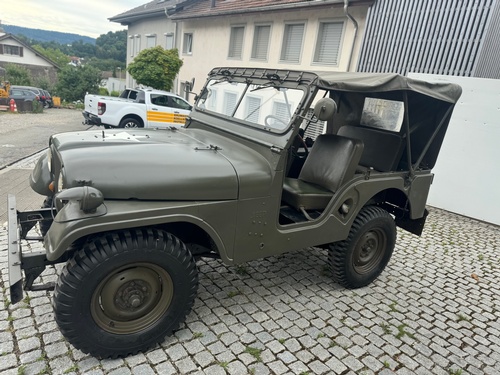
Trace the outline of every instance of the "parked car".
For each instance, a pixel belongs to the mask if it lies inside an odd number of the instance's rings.
[[[52,108],[54,106],[53,103],[52,97],[50,93],[46,90],[43,90],[43,92],[45,96],[46,104],[49,107],[47,108]]]
[[[179,127],[184,125],[187,117],[190,113],[192,106],[184,99],[172,93],[164,91],[149,89],[132,90],[126,90],[122,93],[123,97],[112,97],[89,94],[85,95],[85,107],[82,113],[84,118],[84,124],[97,125],[102,125],[107,128],[113,127],[128,128],[145,128],[149,127],[162,128],[173,126]]]
[[[11,88],[10,92],[9,93],[10,98],[17,100],[28,101],[33,101],[35,100],[40,101],[40,98],[38,94],[28,89],[24,89],[15,87],[17,88]]]
[[[81,351],[99,357],[125,356],[154,347],[183,322],[193,306],[198,288],[198,271],[195,260],[199,257],[218,258],[229,266],[305,248],[318,247],[329,250],[328,264],[334,281],[347,288],[359,288],[370,284],[383,272],[395,248],[397,227],[420,236],[427,218],[426,201],[433,178],[433,170],[455,105],[461,94],[460,85],[424,82],[395,74],[295,71],[282,69],[221,67],[212,70],[184,127],[161,129],[124,129],[63,133],[51,136],[48,152],[39,159],[29,181],[34,191],[46,197],[45,209],[23,212],[16,210],[15,197],[9,194],[8,245],[9,281],[12,304],[23,300],[23,290],[53,290],[54,318],[67,340]],[[41,221],[45,251],[22,253],[21,245],[37,221]],[[46,266],[66,262],[57,283],[33,284]],[[307,144],[301,134],[307,135],[310,127],[321,122],[321,133]]]
[[[49,108],[50,104],[47,100],[46,94],[43,89],[31,86],[24,86],[16,85],[11,87],[11,88],[28,90],[34,92],[37,96],[38,94],[39,99],[42,104],[44,108]]]

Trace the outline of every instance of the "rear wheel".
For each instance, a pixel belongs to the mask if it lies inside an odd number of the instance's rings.
[[[141,122],[138,120],[134,118],[126,118],[122,120],[119,125],[120,128],[141,128],[143,127]]]
[[[146,350],[160,342],[182,322],[190,311],[197,293],[198,281],[196,265],[191,255],[183,243],[177,238],[165,232],[147,228],[142,229],[109,233],[93,239],[67,263],[57,283],[54,294],[54,305],[55,317],[61,331],[69,342],[82,351],[101,358],[125,356]]]
[[[380,207],[373,206],[369,206],[362,209],[354,221],[348,236],[346,240],[337,242],[330,245],[329,256],[329,261],[334,280],[343,286],[349,288],[357,288],[365,286],[369,284],[379,276],[388,263],[392,255],[394,249],[396,237],[396,227],[393,219],[389,213]]]

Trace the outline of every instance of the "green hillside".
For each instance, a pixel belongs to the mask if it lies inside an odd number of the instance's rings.
[[[29,39],[44,42],[55,42],[64,45],[71,44],[76,41],[83,41],[83,43],[88,43],[94,45],[97,39],[86,36],[76,34],[45,30],[28,28],[19,26],[2,24],[2,27],[6,33],[10,33],[14,35],[24,35]]]

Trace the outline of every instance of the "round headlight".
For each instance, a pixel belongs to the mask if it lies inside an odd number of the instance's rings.
[[[47,155],[48,171],[51,172],[52,172],[52,152],[50,147],[49,147]]]
[[[57,185],[57,191],[60,192],[64,189],[64,184],[63,171],[62,168],[59,174]]]

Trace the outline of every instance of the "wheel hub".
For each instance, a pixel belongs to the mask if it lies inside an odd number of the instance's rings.
[[[120,334],[129,334],[145,328],[154,323],[169,307],[174,293],[172,280],[168,272],[158,266],[143,263],[136,266],[119,268],[113,273],[102,280],[92,297],[91,312],[94,319],[101,328],[109,332]]]
[[[133,311],[143,305],[144,301],[149,297],[150,293],[150,289],[149,285],[145,282],[141,280],[136,279],[128,282],[118,288],[118,290],[115,296],[115,302],[120,308]]]
[[[354,255],[354,268],[358,273],[363,274],[370,272],[378,266],[381,257],[383,256],[387,241],[386,237],[383,231],[375,229],[365,233],[359,241],[356,247]]]

